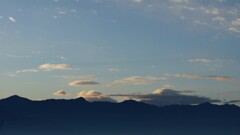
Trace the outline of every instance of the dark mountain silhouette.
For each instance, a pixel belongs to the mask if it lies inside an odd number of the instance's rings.
[[[17,95],[12,95],[14,96],[11,96],[7,98],[1,100],[1,102],[12,103],[18,102],[19,103],[23,103],[30,102],[32,101],[26,98],[22,97],[21,97]]]
[[[5,99],[0,100],[0,134],[3,135],[78,135],[239,135],[240,131],[240,107],[233,105],[216,105],[209,103],[205,103],[198,105],[172,105],[159,107],[132,100],[128,100],[120,103],[104,102],[89,102],[82,98],[72,99],[68,100],[62,99],[53,99],[38,101],[34,101],[21,97],[15,95]]]

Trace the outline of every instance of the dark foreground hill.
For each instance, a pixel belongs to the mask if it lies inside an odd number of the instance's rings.
[[[175,105],[160,107],[153,106],[143,103],[130,100],[119,103],[101,102],[89,102],[82,98],[67,100],[55,100],[53,99],[41,101],[34,101],[17,96],[13,96],[8,98],[0,100],[0,135],[240,135],[240,107],[233,105],[215,105],[208,103],[193,106],[187,105]]]

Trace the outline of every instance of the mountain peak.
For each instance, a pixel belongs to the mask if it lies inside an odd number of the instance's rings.
[[[81,97],[77,97],[79,98],[74,99],[80,102],[88,102],[85,98]]]
[[[21,97],[17,95],[13,95],[9,97],[8,97],[2,100],[13,101],[31,101],[29,99],[22,97]]]
[[[229,104],[227,103],[221,106],[225,107],[234,108],[239,108],[239,106],[233,104]]]
[[[126,100],[120,103],[129,104],[133,104],[138,103],[138,101],[132,100]]]
[[[122,102],[119,104],[128,105],[134,105],[132,106],[139,105],[145,105],[143,106],[148,105],[146,104],[145,103],[134,100],[126,100]],[[147,106],[152,106],[150,105],[148,104],[149,105]]]

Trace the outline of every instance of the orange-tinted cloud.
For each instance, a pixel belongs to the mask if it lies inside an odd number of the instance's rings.
[[[70,82],[69,85],[72,86],[86,86],[97,85],[100,83],[93,81],[72,81],[74,82]]]

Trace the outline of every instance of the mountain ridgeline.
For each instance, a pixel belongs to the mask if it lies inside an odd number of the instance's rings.
[[[38,101],[34,101],[18,96],[12,96],[8,98],[0,100],[0,134],[3,135],[78,135],[239,135],[240,131],[240,107],[233,105],[216,105],[209,103],[205,103],[198,105],[172,105],[159,107],[132,100],[128,100],[120,103],[104,102],[88,102],[83,98],[71,99],[67,100],[61,99],[53,99]]]

